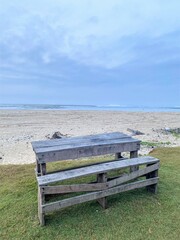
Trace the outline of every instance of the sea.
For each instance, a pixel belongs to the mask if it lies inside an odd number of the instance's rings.
[[[0,104],[0,109],[3,110],[3,109],[6,110],[83,110],[102,111],[119,111],[138,112],[180,112],[180,106],[172,106],[164,107],[158,106],[160,107],[138,106],[131,106],[111,105],[71,105],[51,104]]]

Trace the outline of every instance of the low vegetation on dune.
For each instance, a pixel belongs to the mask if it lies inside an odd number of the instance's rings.
[[[70,207],[48,215],[46,227],[40,227],[37,214],[37,187],[33,164],[27,165],[0,165],[0,172],[0,239],[6,240],[7,239],[49,239],[79,239],[130,239],[134,240],[147,239],[154,239],[158,240],[172,239],[174,240],[179,239],[180,231],[180,147],[175,148],[158,148],[153,151],[151,155],[160,159],[161,166],[159,174],[160,178],[159,187],[157,196],[147,192],[145,189],[140,189],[129,192],[123,193],[108,197],[108,201],[109,209],[103,210],[98,203],[94,201]],[[75,161],[60,162],[61,167],[70,167],[78,163]]]

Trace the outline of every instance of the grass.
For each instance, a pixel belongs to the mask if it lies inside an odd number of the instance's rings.
[[[171,142],[167,141],[169,142],[156,142],[142,141],[141,144],[142,146],[151,147],[160,147],[167,146],[171,144]]]
[[[174,133],[172,133],[175,138],[178,139],[180,138],[180,133],[172,132]]]
[[[15,166],[11,165],[5,166],[0,166],[0,239],[6,240],[7,239],[44,239],[69,239],[131,239],[135,240],[146,239],[152,239],[159,240],[172,239],[174,240],[179,239],[180,231],[180,147],[176,148],[167,148],[157,149],[153,151],[152,155],[159,158],[161,162],[159,190],[157,195],[147,193],[145,189],[141,189],[108,197],[109,208],[104,210],[94,201],[70,207],[47,216],[47,223],[46,227],[40,227],[37,215],[37,191],[36,180],[34,174],[34,165],[29,165]],[[76,162],[67,161],[62,164],[66,167],[78,162]]]

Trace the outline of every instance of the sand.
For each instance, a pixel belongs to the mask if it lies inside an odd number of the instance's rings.
[[[66,111],[58,110],[60,111],[46,110],[40,111],[32,110],[34,111],[24,110],[0,110],[0,164],[26,164],[35,162],[35,156],[31,146],[31,141],[40,140],[47,140],[47,134],[51,136],[54,132],[58,131],[69,136],[78,136],[101,133],[119,131],[131,135],[131,134],[127,129],[129,128],[143,132],[145,134],[133,137],[148,142],[158,142],[163,146],[180,146],[180,139],[171,134],[165,134],[159,130],[165,128],[176,128],[180,127],[180,113],[175,112],[171,113],[163,112],[130,112],[108,111]],[[151,147],[144,147],[143,145],[139,153],[143,155],[151,151]]]

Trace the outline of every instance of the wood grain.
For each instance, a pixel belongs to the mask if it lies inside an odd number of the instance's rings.
[[[116,133],[111,133],[95,135],[91,135],[82,137],[78,137],[54,140],[41,141],[37,142],[32,142],[33,149],[37,157],[37,162],[41,164],[42,163],[63,160],[72,159],[76,159],[84,157],[88,157],[100,155],[111,154],[115,154],[119,152],[135,151],[139,150],[140,146],[140,141],[122,133],[114,132]]]
[[[63,200],[52,203],[46,204],[42,206],[42,212],[45,213],[57,210],[63,208],[78,204],[89,201],[94,200],[112,195],[122,192],[144,187],[157,183],[159,178],[157,177],[155,178],[149,179],[136,182],[122,185],[102,191],[85,194],[81,196],[78,196]]]
[[[43,191],[45,195],[50,194],[67,193],[77,192],[81,192],[96,191],[106,189],[108,185],[107,183],[95,183],[93,184],[78,184],[66,185],[50,186],[46,186],[42,187],[42,191]]]
[[[64,171],[58,173],[50,174],[42,176],[38,176],[37,178],[39,186],[45,185],[60,181],[84,176],[93,174],[97,174],[102,173],[113,170],[126,168],[127,167],[131,167],[133,166],[146,164],[151,163],[155,163],[159,161],[158,159],[148,156],[144,156],[146,157],[134,158],[130,160],[122,160],[116,161],[118,160],[108,163],[109,162],[90,166],[77,169],[70,170]]]

